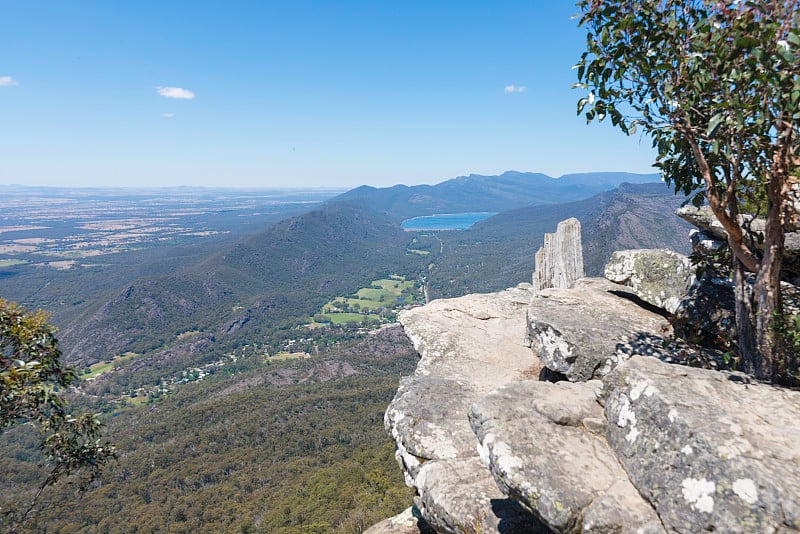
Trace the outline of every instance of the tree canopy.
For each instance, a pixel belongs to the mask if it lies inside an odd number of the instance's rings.
[[[798,186],[800,101],[800,4],[799,0],[582,0],[580,24],[587,29],[587,49],[577,66],[579,83],[589,93],[578,102],[578,113],[584,113],[588,122],[608,119],[628,135],[640,131],[651,138],[658,155],[655,164],[675,190],[694,195],[696,205],[706,201],[727,232],[737,275],[737,323],[740,348],[748,370],[761,378],[774,379],[784,372],[791,351],[782,334],[783,313],[780,294],[780,282],[786,228],[797,219],[791,191]],[[763,235],[750,235],[741,225],[754,216],[767,219]],[[751,288],[745,281],[745,270],[756,274]]]
[[[19,424],[29,423],[38,426],[43,436],[40,447],[50,468],[49,473],[40,486],[28,508],[22,511],[1,510],[3,517],[10,520],[9,528],[13,533],[34,510],[37,500],[42,491],[65,476],[77,471],[85,472],[84,484],[96,478],[108,462],[115,457],[115,448],[102,440],[100,423],[93,414],[71,415],[64,399],[65,390],[77,379],[75,372],[63,364],[54,331],[45,312],[27,312],[15,303],[0,299],[0,432]]]

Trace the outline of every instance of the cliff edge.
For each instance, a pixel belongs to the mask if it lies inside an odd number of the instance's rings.
[[[436,301],[401,314],[399,319],[421,358],[415,374],[403,379],[384,420],[397,445],[396,455],[408,485],[415,489],[415,510],[435,532],[646,532],[776,532],[800,529],[800,392],[752,383],[740,374],[712,370],[724,366],[724,356],[676,341],[668,319],[685,291],[695,283],[688,268],[670,282],[653,275],[658,265],[671,275],[686,259],[665,251],[628,251],[606,271],[625,286],[605,279],[579,279],[568,288],[521,286],[500,292]],[[575,266],[575,260],[548,262]],[[674,363],[690,363],[703,369]]]

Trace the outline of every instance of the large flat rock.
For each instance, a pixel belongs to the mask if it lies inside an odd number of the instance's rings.
[[[421,357],[415,376],[435,376],[455,380],[463,380],[484,391],[488,391],[508,382],[519,379],[523,373],[538,372],[539,361],[525,345],[525,314],[534,292],[526,285],[496,293],[467,295],[459,298],[434,300],[423,307],[403,311],[399,315],[399,320]]]
[[[651,358],[631,358],[605,379],[605,411],[609,422],[607,440],[637,489],[656,509],[665,527],[674,532],[718,531],[723,532],[774,532],[800,529],[800,393],[760,384],[751,384],[736,375],[665,364]]]
[[[663,532],[658,517],[629,481],[625,472],[604,439],[606,421],[603,409],[597,401],[597,393],[601,386],[599,380],[583,383],[526,381],[511,384],[491,393],[471,407],[471,424],[480,441],[484,459],[489,465],[497,483],[503,492],[523,504],[555,532]]]

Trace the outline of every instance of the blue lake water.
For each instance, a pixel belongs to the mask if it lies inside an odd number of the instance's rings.
[[[406,230],[464,230],[469,228],[476,223],[492,216],[497,212],[473,212],[471,213],[439,214],[428,216],[421,216],[406,220],[401,223],[402,227]]]

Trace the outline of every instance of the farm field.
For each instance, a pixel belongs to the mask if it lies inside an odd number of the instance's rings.
[[[417,288],[417,282],[408,280],[401,276],[393,275],[389,278],[371,281],[370,286],[359,289],[352,297],[337,297],[324,305],[321,310],[314,318],[314,324],[330,323],[335,324],[366,322],[383,322],[394,320],[397,309],[411,303],[415,302],[415,297],[419,292]]]

